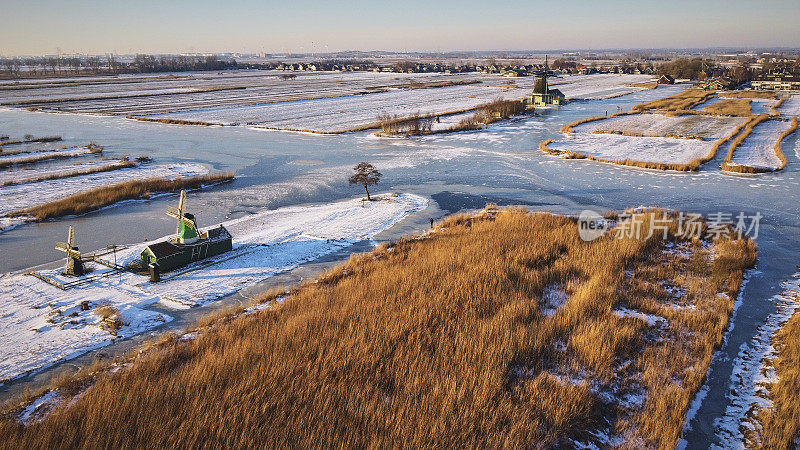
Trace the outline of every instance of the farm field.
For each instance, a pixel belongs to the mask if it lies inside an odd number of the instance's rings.
[[[562,128],[563,138],[540,142],[540,149],[547,153],[567,158],[585,158],[631,166],[665,170],[695,170],[714,157],[721,146],[730,140],[737,145],[743,138],[745,147],[740,153],[728,153],[722,170],[755,173],[783,169],[785,163],[774,149],[775,144],[790,128],[790,122],[774,118],[773,109],[780,100],[773,98],[750,98],[757,94],[763,97],[775,94],[743,92],[712,92],[696,89],[689,89],[672,96],[635,105],[630,112],[620,112],[607,117],[592,117],[576,121]],[[746,125],[755,120],[765,121],[756,125],[752,135],[747,136],[752,125]],[[777,108],[782,111],[790,98]],[[794,103],[789,103],[789,111]]]
[[[204,303],[234,292],[248,285],[370,237],[390,227],[412,213],[425,208],[427,200],[416,195],[382,196],[375,201],[363,204],[359,199],[322,205],[286,208],[266,211],[224,223],[233,236],[234,250],[165,275],[161,283],[150,284],[147,277],[127,272],[117,273],[108,267],[90,262],[93,270],[87,275],[93,282],[62,290],[34,277],[22,274],[0,274],[0,306],[5,312],[0,322],[0,339],[4,344],[0,349],[0,382],[49,365],[57,361],[75,357],[93,348],[106,345],[116,339],[137,334],[170,320],[168,315],[148,310],[148,306],[158,303],[173,308],[186,308]],[[118,311],[123,324],[119,330],[109,330],[92,309],[106,304]],[[147,242],[119,250],[116,254],[117,264],[126,265],[138,259]],[[39,272],[64,283],[82,279],[60,275],[62,268]],[[81,303],[87,299],[91,304],[90,310],[82,310]],[[102,259],[113,263],[111,254]],[[76,233],[78,245],[81,238],[79,228]]]
[[[574,153],[612,162],[623,162],[627,160],[640,161],[648,163],[683,165],[707,155],[715,142],[696,139],[628,136],[612,134],[576,133],[550,143],[547,147],[557,152]]]
[[[83,85],[32,83],[18,86],[0,85],[0,106],[36,108],[46,111],[132,116],[153,119],[228,125],[262,126],[277,129],[335,133],[373,126],[379,114],[389,113],[407,116],[418,112],[425,115],[438,115],[467,110],[497,99],[520,99],[532,90],[535,77],[508,78],[480,73],[454,74],[407,74],[355,72],[349,73],[300,73],[293,79],[283,79],[284,72],[266,71],[237,71],[233,73],[182,75],[171,78],[157,77],[119,78],[103,83]],[[570,76],[552,80],[571,99],[598,99],[619,96],[644,89],[629,84],[649,80],[651,76],[641,75],[599,75]]]
[[[753,130],[733,152],[732,164],[751,167],[758,169],[775,170],[781,168],[783,163],[777,155],[774,149],[776,143],[783,134],[788,131],[791,125],[790,121],[774,120],[768,120],[755,126]]]
[[[715,140],[728,135],[738,127],[746,122],[746,118],[736,117],[709,117],[698,115],[669,116],[658,113],[643,113],[632,115],[623,115],[609,118],[605,120],[590,122],[575,127],[575,132],[594,133],[598,132],[619,134],[626,133],[651,137],[662,137],[669,136],[685,138],[695,137],[707,140]]]

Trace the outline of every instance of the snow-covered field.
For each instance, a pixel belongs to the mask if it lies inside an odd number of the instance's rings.
[[[614,161],[632,160],[645,162],[685,164],[695,159],[705,157],[715,142],[705,140],[658,137],[635,137],[611,134],[574,133],[552,142],[547,146],[551,149],[589,155],[599,159]]]
[[[645,75],[592,74],[594,75],[577,75],[551,79],[549,83],[551,87],[561,90],[568,99],[583,100],[595,100],[615,97],[644,89],[639,87],[631,87],[630,84],[651,81],[653,76]]]
[[[728,135],[737,127],[746,122],[747,118],[737,117],[727,117],[692,115],[685,115],[672,117],[657,113],[642,113],[644,114],[624,115],[587,123],[575,127],[576,132],[592,132],[596,131],[613,132],[628,132],[642,134],[646,136],[661,137],[669,135],[686,137],[693,136],[715,140]]]
[[[341,73],[296,73],[296,79],[284,80],[282,71],[226,71],[218,73],[179,74],[169,78],[164,77],[112,78],[84,84],[77,82],[64,84],[28,83],[29,88],[0,91],[0,102],[9,105],[21,101],[38,102],[19,106],[33,106],[45,110],[97,114],[130,115],[154,118],[167,118],[233,125],[257,125],[277,128],[325,132],[344,131],[373,124],[379,114],[386,113],[407,116],[415,113],[442,114],[472,108],[499,98],[520,99],[532,90],[536,77],[505,78],[494,74],[473,73],[451,74],[416,74],[359,72]],[[552,78],[551,83],[571,99],[597,99],[613,97],[639,91],[645,88],[628,86],[633,83],[648,81],[653,77],[645,75],[594,74]],[[445,87],[435,87],[448,83],[472,83]]]
[[[8,155],[4,155],[0,154],[0,164],[6,165],[23,164],[53,156],[63,157],[74,157],[92,153],[92,149],[88,147],[74,147],[63,149],[51,150],[29,153],[23,153]]]
[[[147,164],[131,168],[58,179],[33,182],[7,186],[0,188],[0,231],[27,221],[26,217],[6,217],[8,213],[64,198],[77,193],[106,185],[137,179],[155,177],[173,179],[178,177],[200,175],[208,173],[208,168],[203,165],[194,163],[180,163],[176,164]],[[14,177],[18,171],[12,171],[3,174],[7,177]],[[31,172],[25,175],[30,176]]]
[[[751,112],[754,114],[770,114],[772,106],[774,106],[779,100],[763,99],[751,99],[750,105],[751,107]]]
[[[777,156],[774,149],[775,144],[782,133],[784,133],[790,126],[790,122],[779,120],[770,120],[761,123],[756,126],[751,133],[735,150],[733,154],[732,163],[742,165],[760,168],[765,168],[773,170],[778,169],[781,165],[781,161]]]
[[[787,97],[786,99],[778,109],[777,107],[778,112],[785,118],[789,118],[793,116],[800,116],[800,94],[795,94]]]
[[[363,240],[389,228],[409,215],[426,207],[428,200],[415,194],[381,195],[376,202],[364,202],[356,199],[315,206],[291,207],[259,213],[225,223],[233,238],[233,250],[164,275],[162,283],[151,284],[146,277],[129,273],[113,275],[106,266],[96,265],[91,275],[112,275],[63,291],[36,278],[20,274],[0,274],[0,307],[4,312],[0,322],[0,380],[9,379],[79,355],[91,349],[103,346],[122,336],[131,336],[171,320],[167,315],[145,309],[156,303],[175,308],[184,308],[213,300],[259,281]],[[102,304],[110,305],[120,311],[124,325],[113,335],[92,310],[82,311],[80,302],[90,300],[92,308]],[[140,244],[118,252],[117,261],[123,264],[134,261],[146,244]],[[59,274],[59,270],[43,272],[62,281],[71,281]]]
[[[0,186],[7,184],[20,183],[39,178],[43,178],[51,176],[62,176],[77,171],[101,169],[117,165],[121,161],[115,160],[107,160],[103,159],[101,160],[71,164],[41,167],[21,167],[17,170],[0,171]]]

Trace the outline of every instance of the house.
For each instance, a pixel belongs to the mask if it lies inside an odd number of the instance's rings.
[[[556,106],[564,104],[566,100],[564,95],[559,89],[549,89],[547,79],[549,70],[546,59],[544,70],[536,74],[540,77],[536,81],[533,91],[526,97],[525,101],[528,106],[529,107]]]
[[[785,73],[768,73],[760,76],[751,82],[752,89],[769,90],[800,90],[800,75]]]
[[[180,244],[176,242],[163,241],[148,245],[140,252],[142,267],[146,268],[152,263],[158,264],[159,270],[163,272],[175,269],[200,260],[232,250],[232,236],[221,224],[219,227],[211,229],[201,234],[200,239],[190,244]]]
[[[184,266],[192,262],[197,261],[232,250],[232,236],[222,225],[204,232],[200,231],[197,227],[194,215],[187,213],[184,208],[186,197],[186,192],[182,190],[178,208],[168,207],[167,214],[177,219],[176,234],[173,239],[157,242],[146,246],[140,253],[142,268],[157,267],[159,272],[167,271]],[[153,281],[157,281],[157,275]]]
[[[663,74],[665,75],[661,75],[657,81],[657,84],[674,84],[675,82],[674,78],[667,74]]]
[[[725,77],[717,77],[706,81],[699,84],[699,87],[706,90],[732,90],[737,88],[738,84],[731,80]]]

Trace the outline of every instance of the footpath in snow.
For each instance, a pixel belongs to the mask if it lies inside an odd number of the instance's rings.
[[[146,308],[157,303],[170,308],[186,308],[214,300],[274,275],[374,236],[427,206],[426,198],[409,194],[378,196],[376,201],[362,203],[357,199],[316,206],[290,207],[260,213],[223,223],[233,236],[233,250],[163,275],[162,283],[150,283],[147,277],[130,273],[112,274],[109,268],[96,263],[90,276],[111,275],[67,290],[61,290],[38,279],[22,274],[0,274],[0,308],[3,312],[0,322],[0,382],[46,367],[60,361],[76,357],[89,350],[107,345],[117,339],[138,334],[172,319],[166,315]],[[109,305],[119,311],[123,323],[115,335],[92,309],[100,305]],[[135,261],[147,242],[117,252],[117,262],[123,265]],[[60,275],[60,269],[42,272],[63,282],[73,281]],[[85,301],[91,302],[87,311],[80,306]]]

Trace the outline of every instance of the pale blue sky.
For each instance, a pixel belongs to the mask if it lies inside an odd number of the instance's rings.
[[[130,0],[80,1],[0,0],[3,22],[0,41],[0,55],[70,53],[158,53],[238,51],[295,52],[355,50],[434,51],[465,50],[522,50],[575,48],[726,47],[783,46],[800,48],[800,0],[715,0],[697,1],[675,0],[654,1],[602,0],[521,1],[485,0],[440,1],[396,0],[391,2],[363,1],[282,1]]]

